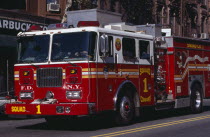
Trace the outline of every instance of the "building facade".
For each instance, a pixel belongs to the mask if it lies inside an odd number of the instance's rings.
[[[209,27],[209,0],[155,0],[154,3],[155,7],[153,11],[153,14],[155,18],[154,20],[156,24],[160,24],[165,28],[171,28],[172,32],[172,35],[177,36],[192,37],[197,38],[208,39],[210,30],[208,29]]]
[[[7,0],[6,3],[0,2],[0,8],[7,9],[15,9],[15,12],[21,12],[23,13],[41,17],[47,19],[55,19],[61,22],[65,15],[66,11],[71,11],[85,9],[92,9],[96,8],[102,10],[112,12],[122,13],[122,21],[131,23],[139,25],[148,24],[161,24],[165,28],[171,28],[172,32],[172,35],[176,36],[195,37],[207,37],[210,31],[209,26],[210,23],[209,18],[209,14],[210,0],[140,0],[103,0],[15,0]],[[8,4],[12,2],[14,4]],[[16,5],[16,7],[13,6]]]
[[[32,4],[33,3],[28,3],[29,0],[8,0],[6,1],[1,1],[0,4],[0,97],[7,95],[12,95],[14,90],[13,81],[14,83],[14,76],[13,67],[17,60],[17,47],[18,49],[17,37],[16,37],[19,32],[23,32],[28,30],[32,25],[38,25],[42,27],[42,28],[46,28],[48,24],[50,24],[60,22],[60,18],[51,18],[47,16],[42,16],[37,12],[34,11],[39,11],[39,7],[36,3]],[[31,4],[34,6],[29,6],[29,4]],[[30,0],[30,2],[34,1],[35,0]],[[33,8],[36,7],[38,8]],[[55,13],[51,14],[52,15]]]
[[[65,12],[66,4],[67,4],[67,0],[26,0],[26,12],[34,15],[43,17],[56,19],[61,21]]]
[[[131,0],[133,1],[127,0],[98,0],[97,5],[99,9],[122,13],[122,21],[132,23],[137,25],[154,24],[160,24],[164,28],[171,28],[172,35],[175,36],[193,37],[196,38],[208,39],[210,31],[209,26],[210,25],[209,16],[210,0]]]

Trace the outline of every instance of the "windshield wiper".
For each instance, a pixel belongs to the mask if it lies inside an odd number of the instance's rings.
[[[54,59],[50,61],[63,61],[68,63],[74,66],[78,66],[76,64],[72,63],[69,61],[62,58],[57,58],[59,59]]]
[[[51,59],[51,61],[63,61],[63,58],[58,58],[56,59]]]
[[[63,61],[68,63],[74,66],[78,66],[77,65],[67,60],[63,60]]]
[[[31,65],[37,68],[38,68],[40,67],[30,62],[26,62],[26,63]]]
[[[23,63],[29,64],[37,68],[38,68],[40,67],[32,63],[32,61],[24,61],[22,60],[18,62]]]

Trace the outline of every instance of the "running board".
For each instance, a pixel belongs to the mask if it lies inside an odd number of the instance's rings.
[[[156,103],[155,110],[159,110],[172,109],[175,107],[175,101],[170,101],[172,102],[168,102]]]

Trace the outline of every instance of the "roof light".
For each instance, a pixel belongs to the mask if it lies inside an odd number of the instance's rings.
[[[68,27],[67,23],[58,23],[56,24],[51,24],[48,26],[48,30],[59,29],[63,29],[68,28]]]
[[[99,27],[100,25],[98,21],[79,21],[77,25],[77,27],[85,27],[92,26]]]
[[[44,29],[42,28],[38,25],[32,25],[27,31],[31,32],[34,31],[42,31]]]

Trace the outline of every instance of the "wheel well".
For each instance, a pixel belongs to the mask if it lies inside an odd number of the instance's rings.
[[[203,89],[203,87],[200,81],[195,81],[191,84],[190,89],[190,96],[192,91],[192,90],[195,85],[197,85],[202,89]],[[202,95],[203,93],[204,95],[203,90],[201,91]]]
[[[203,100],[204,92],[202,84],[200,81],[197,81],[193,82],[190,88],[191,93],[190,96],[190,106],[192,113],[201,113],[202,111],[203,104]]]
[[[135,107],[139,107],[140,105],[139,99],[139,95],[138,95],[136,87],[132,84],[134,83],[128,82],[126,83],[124,83],[118,90],[115,96],[114,100],[115,110],[117,110],[117,107],[119,103],[121,98],[125,95],[127,95],[131,97],[134,101],[134,103]]]

